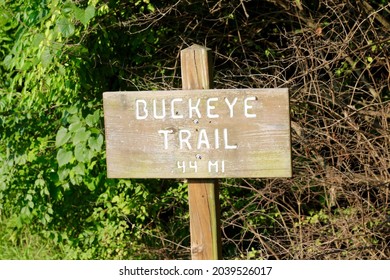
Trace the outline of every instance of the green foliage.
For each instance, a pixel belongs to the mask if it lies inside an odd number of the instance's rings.
[[[0,259],[23,260],[54,260],[67,258],[66,252],[64,250],[61,245],[51,240],[44,239],[43,237],[36,235],[29,227],[25,227],[22,231],[15,231],[14,228],[18,226],[15,217],[9,217],[5,219],[0,219]]]
[[[128,256],[137,241],[129,249],[124,240],[131,235],[141,234],[135,230],[130,232],[125,217],[135,217],[136,221],[143,221],[148,215],[147,209],[133,210],[148,197],[148,193],[140,190],[145,187],[126,181],[120,182],[105,179],[105,157],[103,144],[102,117],[101,103],[93,96],[99,90],[82,81],[93,79],[86,70],[90,61],[85,61],[83,57],[90,51],[81,42],[95,16],[96,10],[94,5],[79,6],[72,2],[49,1],[50,3],[30,1],[3,1],[1,5],[2,17],[0,24],[0,36],[2,41],[1,54],[2,87],[0,93],[0,121],[1,133],[0,157],[2,164],[0,168],[0,214],[15,217],[15,230],[21,232],[27,226],[38,231],[45,237],[64,244],[70,248],[70,258],[115,258]],[[120,240],[121,251],[115,248]]]

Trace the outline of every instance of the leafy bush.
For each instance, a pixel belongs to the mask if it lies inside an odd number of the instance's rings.
[[[100,98],[105,81],[100,69],[92,67],[93,60],[84,59],[98,49],[103,53],[109,46],[109,40],[96,42],[91,47],[83,38],[97,31],[92,26],[96,15],[106,15],[110,8],[104,4],[96,8],[97,2],[78,6],[74,3],[54,1],[39,4],[34,1],[3,1],[2,6],[3,19],[1,28],[2,40],[7,43],[2,48],[2,82],[0,108],[1,142],[0,157],[3,164],[0,168],[0,203],[1,215],[7,217],[21,233],[27,226],[47,237],[68,247],[70,258],[127,258],[135,256],[139,240],[143,238],[143,222],[158,210],[153,203],[155,199],[141,182],[110,180],[106,179],[101,102]],[[95,75],[102,78],[94,82]]]

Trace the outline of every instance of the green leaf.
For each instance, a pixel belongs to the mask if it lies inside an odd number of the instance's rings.
[[[53,56],[50,51],[50,49],[46,47],[43,51],[41,55],[41,60],[43,68],[44,67],[48,67],[52,61],[53,57]]]
[[[66,151],[66,150],[61,148],[61,149],[58,150],[57,156],[57,160],[59,167],[63,166],[67,164],[72,160],[73,156],[73,155],[72,151]]]
[[[30,202],[29,200],[28,205],[32,210],[34,207],[34,203],[31,201]]]
[[[75,133],[72,140],[73,140],[73,144],[76,145],[81,142],[86,142],[90,136],[91,132],[90,131],[86,131],[85,127],[81,127],[83,128],[78,129]]]
[[[58,65],[58,71],[59,75],[64,76],[66,75],[66,71],[64,66],[62,65]]]
[[[74,12],[75,18],[81,22],[85,27],[89,22],[95,15],[95,9],[93,6],[89,6],[84,10],[74,6]]]
[[[21,213],[24,217],[25,216],[29,217],[31,215],[31,211],[30,211],[29,207],[26,206],[21,209]]]
[[[4,67],[8,70],[10,70],[13,66],[13,56],[10,54],[6,56],[3,62]]]
[[[73,123],[80,122],[80,118],[76,115],[74,115],[76,114],[72,115],[68,118],[68,122],[71,123]]]
[[[82,183],[83,177],[75,173],[77,170],[76,171],[74,167],[71,171],[70,169],[69,177],[70,181],[73,185],[78,185]]]
[[[35,35],[34,35],[32,43],[33,48],[34,47],[39,47],[40,43],[45,39],[45,35],[43,33],[39,33]]]
[[[101,135],[100,134],[97,138],[93,137],[89,138],[88,143],[89,147],[94,150],[100,153],[103,142],[103,136]]]
[[[100,111],[99,109],[97,110],[92,114],[90,114],[85,118],[87,119],[85,119],[88,126],[92,127],[96,124],[97,124],[100,118]]]
[[[49,214],[45,213],[44,216],[44,220],[45,220],[44,224],[49,223],[51,220],[51,218]]]
[[[57,173],[58,175],[58,177],[60,181],[64,181],[67,180],[68,176],[69,176],[69,172],[70,170],[66,168],[62,168],[60,169],[59,169]]]
[[[74,122],[70,124],[69,129],[70,132],[74,132],[80,129],[81,127],[82,129],[82,124],[79,120],[78,122]]]
[[[147,8],[147,10],[151,12],[155,12],[155,7],[150,3],[148,3]]]
[[[68,108],[67,111],[68,113],[72,115],[77,113],[78,111],[78,107],[76,106],[72,106]]]
[[[62,187],[64,191],[68,191],[70,188],[70,186],[68,182],[63,184],[62,183]]]
[[[87,162],[88,160],[88,150],[85,146],[84,144],[80,143],[75,146],[74,153],[76,160],[80,162]]]
[[[40,194],[42,197],[45,196],[50,196],[50,193],[47,187],[45,187],[40,190]]]
[[[72,169],[74,173],[74,174],[79,175],[85,175],[85,167],[83,163],[79,163]]]
[[[90,130],[92,134],[99,134],[102,132],[97,128],[91,127],[93,128],[88,129]]]
[[[76,7],[78,6],[73,6],[73,9],[75,18],[81,22],[82,22],[82,21],[84,17],[84,10],[80,8]]]
[[[66,2],[63,7],[62,9],[62,13],[65,14],[69,14],[73,11],[75,6],[74,3],[70,2]]]
[[[69,37],[73,35],[75,31],[75,28],[72,22],[70,22],[67,18],[63,17],[61,17],[61,18],[57,20],[56,25],[58,31],[65,37]]]
[[[66,128],[62,127],[58,130],[56,137],[56,141],[55,145],[57,148],[65,144],[69,140],[71,136],[69,132],[68,132]]]
[[[94,191],[96,188],[95,179],[93,178],[86,178],[84,181],[84,183],[90,191]]]
[[[95,7],[91,6],[88,6],[85,11],[84,17],[85,21],[84,25],[86,25],[95,15]]]

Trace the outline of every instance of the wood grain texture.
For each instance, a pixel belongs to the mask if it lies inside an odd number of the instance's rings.
[[[190,221],[191,249],[191,258],[194,260],[217,260],[222,258],[221,230],[220,227],[220,213],[219,188],[218,181],[214,179],[191,179],[189,182],[189,189],[188,194]]]
[[[190,179],[188,183],[188,196],[190,220],[191,252],[191,258],[194,260],[217,260],[222,258],[222,248],[220,222],[220,218],[219,185],[217,179]],[[181,51],[181,66],[182,72],[183,90],[207,89],[212,87],[212,69],[209,49],[198,45],[194,45]],[[195,132],[205,131],[200,128],[200,125],[208,121],[201,121],[201,116],[197,115],[193,122],[195,126]],[[206,116],[211,117],[215,117],[216,113],[213,114],[210,110],[210,103],[206,102]],[[205,160],[204,155],[199,152],[196,156],[196,167],[198,161]],[[204,92],[199,92],[198,96],[205,98]],[[195,92],[191,91],[190,94],[191,98],[195,97]],[[221,144],[214,141],[215,148]],[[189,114],[188,118],[194,117]]]
[[[291,177],[291,157],[289,103],[288,89],[216,89],[212,90],[143,91],[139,92],[107,92],[103,94],[106,137],[108,176],[114,178],[182,178],[287,177]]]

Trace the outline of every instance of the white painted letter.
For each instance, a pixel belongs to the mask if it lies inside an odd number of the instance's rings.
[[[232,118],[234,114],[233,112],[233,108],[235,105],[238,99],[236,96],[235,98],[234,98],[232,103],[229,103],[229,102],[228,98],[225,98],[225,101],[229,108],[230,117]]]
[[[224,139],[225,148],[226,150],[233,149],[237,149],[237,145],[236,144],[234,145],[229,145],[228,142],[228,132],[227,128],[225,128],[223,129]]]
[[[195,169],[194,170],[194,172],[197,173],[198,172],[198,168],[197,161],[192,162],[191,160],[189,163],[189,168]]]
[[[168,134],[173,133],[173,130],[159,130],[158,132],[159,134],[163,134],[164,138],[164,149],[168,149]]]
[[[162,100],[161,105],[161,114],[159,117],[157,114],[157,103],[155,98],[153,101],[153,115],[155,119],[164,119],[166,115],[165,106],[165,99]]]
[[[189,118],[192,118],[193,116],[193,111],[195,112],[198,118],[201,118],[201,114],[199,110],[200,99],[198,98],[196,103],[195,106],[192,106],[192,99],[190,98],[188,102],[189,108]]]
[[[135,104],[136,118],[138,120],[146,119],[148,116],[147,104],[145,100],[141,99],[137,99]],[[139,107],[142,102],[143,106],[143,115],[140,115],[140,107]]]
[[[208,172],[211,173],[212,171],[212,167],[214,167],[216,173],[220,172],[219,171],[219,162],[218,160],[214,162],[210,161],[208,161]],[[221,162],[221,172],[224,173],[225,171],[225,162],[223,159]]]
[[[178,160],[177,163],[177,168],[182,169],[182,173],[185,173],[186,170],[185,161],[179,162]]]
[[[252,114],[248,113],[248,109],[252,109],[253,107],[252,105],[248,105],[248,101],[255,101],[256,99],[256,97],[253,96],[245,98],[244,103],[244,113],[247,118],[256,118],[256,114]]]
[[[218,171],[218,160],[214,162],[210,161],[208,161],[208,172],[210,173],[212,172],[211,168],[214,167],[215,170],[213,171],[217,173]]]
[[[180,119],[184,117],[183,115],[179,114],[179,112],[175,110],[175,103],[177,102],[181,102],[184,100],[181,98],[174,98],[173,100],[172,98],[171,105],[171,115],[173,119]]]
[[[184,143],[188,146],[186,147],[191,150],[192,148],[189,142],[189,140],[191,137],[191,132],[188,130],[180,130],[179,133],[179,143],[180,149],[183,149]],[[185,137],[184,134],[187,134]]]
[[[207,99],[207,117],[210,118],[217,118],[220,116],[217,114],[212,114],[211,111],[215,109],[215,106],[214,106],[209,103],[213,102],[218,101],[218,98],[216,97],[212,98]]]
[[[208,139],[207,134],[205,129],[200,129],[198,137],[197,149],[199,150],[200,148],[201,150],[201,146],[204,145],[205,145],[207,149],[210,149],[210,145]]]

